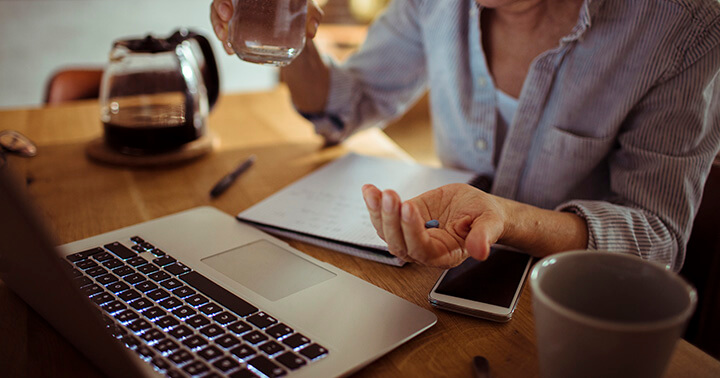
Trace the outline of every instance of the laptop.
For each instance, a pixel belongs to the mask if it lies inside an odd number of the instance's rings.
[[[164,376],[220,376],[241,377],[268,376],[326,377],[346,375],[356,371],[435,324],[436,316],[431,312],[372,285],[331,265],[315,259],[291,247],[287,244],[212,207],[200,207],[56,247],[52,237],[15,176],[6,168],[0,168],[0,277],[5,283],[106,374],[117,377]]]

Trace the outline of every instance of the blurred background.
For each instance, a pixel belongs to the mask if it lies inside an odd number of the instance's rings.
[[[209,19],[210,0],[0,0],[0,108],[42,106],[47,83],[54,73],[66,68],[101,68],[106,64],[113,41],[120,38],[141,37],[148,33],[164,38],[180,27],[191,28],[208,36],[214,45],[220,71],[221,90],[226,93],[262,90],[274,87],[278,81],[278,69],[242,62],[238,57],[226,55],[213,34]],[[362,42],[369,22],[379,13],[390,0],[319,0],[327,15],[317,41],[328,53],[343,58]]]

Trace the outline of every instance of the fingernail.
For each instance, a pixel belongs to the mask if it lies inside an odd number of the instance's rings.
[[[393,208],[393,200],[391,196],[389,195],[383,194],[382,199],[383,210],[388,213],[392,212]]]
[[[221,3],[218,9],[218,13],[221,18],[226,21],[228,21],[231,17],[231,10],[230,6],[226,3]]]
[[[401,213],[402,219],[404,222],[409,223],[411,219],[411,215],[412,210],[410,204],[406,202],[402,205],[401,209]]]

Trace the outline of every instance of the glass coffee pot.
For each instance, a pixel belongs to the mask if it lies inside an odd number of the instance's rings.
[[[168,38],[157,38],[151,35],[138,39],[117,40],[110,53],[110,62],[103,75],[100,92],[101,120],[104,126],[104,141],[111,149],[125,154],[140,155],[163,153],[175,150],[205,135],[207,115],[219,96],[219,77],[215,58],[208,40],[204,36],[181,28]]]

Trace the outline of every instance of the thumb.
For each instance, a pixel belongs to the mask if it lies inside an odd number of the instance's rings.
[[[482,261],[486,260],[489,255],[491,246],[497,242],[502,232],[502,223],[498,221],[495,217],[484,213],[475,219],[472,223],[471,228],[465,240],[465,247],[469,255],[477,260]]]

